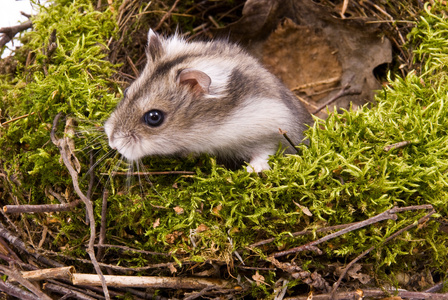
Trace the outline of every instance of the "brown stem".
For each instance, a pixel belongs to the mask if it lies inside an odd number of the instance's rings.
[[[49,296],[45,294],[37,287],[27,280],[23,278],[21,274],[17,271],[12,269],[10,269],[4,266],[0,265],[0,272],[4,274],[18,282],[30,291],[40,299],[45,300],[52,300]]]
[[[44,264],[49,266],[56,267],[63,267],[64,265],[60,263],[53,260],[47,258],[41,255],[35,251],[26,246],[26,244],[18,238],[11,233],[11,232],[2,226],[4,225],[0,223],[0,236],[6,240],[15,247],[21,251],[25,253],[27,253],[34,257],[35,259]]]
[[[175,2],[168,12],[163,16],[158,24],[154,29],[155,32],[158,31],[163,24],[166,20],[167,18],[171,16],[171,14],[179,2],[181,0],[176,0]]]
[[[0,280],[0,291],[4,292],[7,295],[13,296],[19,299],[26,300],[35,300],[36,296],[31,293],[26,291],[15,285],[9,283],[2,280]]]
[[[107,173],[100,173],[100,175],[106,176],[113,175],[111,176],[120,175],[127,175],[125,176],[132,175],[193,175],[197,173],[190,171],[155,171],[153,172],[134,172],[130,173],[126,172],[112,172],[111,174]]]
[[[33,25],[31,21],[27,21],[21,24],[9,27],[6,27],[0,28],[0,33],[4,33],[1,39],[0,40],[0,47],[1,47],[5,46],[8,42],[12,40],[16,34],[20,32],[28,29],[32,27]]]
[[[335,293],[339,286],[342,280],[345,276],[349,269],[358,261],[363,257],[369,253],[379,245],[374,245],[365,251],[349,263],[344,269],[338,280],[333,286],[332,293],[331,291],[332,296]],[[435,213],[435,210],[434,210],[431,205],[431,210],[428,214],[421,218],[415,223],[409,225],[399,230],[384,240],[384,242],[380,244],[383,245],[404,232],[428,220],[431,215]]]
[[[295,148],[296,153],[300,153],[298,149],[297,149],[295,144],[292,141],[287,134],[287,131],[285,131],[280,128],[279,129],[279,133],[283,135],[284,137],[293,148],[294,150]]]
[[[3,211],[6,213],[33,213],[50,212],[54,212],[69,211],[74,207],[81,203],[81,200],[78,199],[78,200],[70,202],[71,203],[61,204],[36,205],[7,205],[3,206]]]
[[[120,249],[124,251],[128,251],[133,252],[145,254],[152,255],[169,256],[170,258],[174,254],[155,252],[142,250],[130,248],[131,247],[117,245],[105,244],[97,244],[93,246],[99,247],[115,248]]]
[[[140,75],[138,70],[133,62],[129,56],[126,56],[126,58],[134,73],[135,77],[139,77],[139,75]]]
[[[315,233],[319,233],[336,230],[346,228],[353,225],[360,223],[358,222],[353,222],[355,223],[344,224],[327,227],[321,228],[314,230],[309,229],[300,231],[298,232],[291,233],[291,236],[294,237],[298,236],[311,234]],[[277,239],[275,238],[271,238],[269,239],[263,240],[250,245],[248,246],[251,247],[258,247],[275,241]]]
[[[344,96],[351,95],[357,95],[361,94],[361,91],[357,90],[349,90],[351,80],[348,81],[350,82],[346,84],[338,93],[323,104],[316,109],[316,110],[312,112],[312,114],[316,114],[322,110],[324,108],[334,102],[338,99]]]
[[[378,222],[389,219],[396,219],[397,217],[395,213],[397,208],[393,208],[386,211],[364,221],[359,222],[353,225],[343,229],[339,231],[328,235],[322,238],[304,245],[287,250],[276,253],[272,256],[276,258],[290,254],[296,253],[304,250],[309,249],[310,246],[314,246],[344,234]]]
[[[384,147],[384,151],[387,152],[391,150],[401,148],[406,146],[407,145],[411,144],[411,142],[409,141],[403,141],[401,142],[400,142],[390,145]]]
[[[107,189],[105,188],[103,192],[102,202],[101,219],[101,224],[99,238],[98,245],[93,245],[98,247],[97,256],[97,260],[101,261],[105,253],[103,245],[104,245],[106,238],[106,231],[107,227],[106,223],[107,215],[107,200],[109,193]]]
[[[91,200],[87,198],[81,190],[79,186],[78,179],[78,174],[75,170],[72,164],[69,156],[67,152],[68,144],[67,138],[56,139],[55,131],[59,120],[62,114],[58,113],[55,118],[53,122],[53,126],[50,134],[52,142],[58,147],[61,154],[62,159],[72,178],[73,186],[75,191],[84,203],[85,204],[90,226],[90,236],[87,250],[85,251],[88,253],[96,271],[99,276],[103,288],[104,294],[106,299],[109,300],[110,298],[109,292],[106,284],[104,276],[100,268],[96,259],[93,245],[95,240],[96,232],[94,217],[93,208]]]
[[[30,112],[32,113],[28,114],[14,118],[10,120],[3,122],[5,123],[0,123],[0,126],[3,126],[18,120],[24,118],[28,117],[29,116],[34,114],[36,112]]]

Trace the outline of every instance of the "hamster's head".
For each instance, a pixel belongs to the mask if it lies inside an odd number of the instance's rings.
[[[196,126],[202,122],[206,108],[201,104],[208,97],[211,79],[205,72],[189,67],[185,63],[189,54],[183,56],[170,54],[168,47],[173,47],[173,43],[177,43],[178,48],[184,43],[181,39],[173,40],[164,39],[150,30],[148,37],[147,57],[148,61],[142,73],[126,90],[123,98],[105,123],[104,128],[109,140],[110,147],[116,150],[129,160],[136,160],[149,155],[167,155],[188,152],[188,137]]]

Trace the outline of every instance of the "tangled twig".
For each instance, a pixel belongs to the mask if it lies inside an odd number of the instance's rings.
[[[96,231],[94,217],[93,208],[91,200],[84,195],[79,186],[78,179],[78,174],[75,170],[72,164],[69,156],[67,151],[68,143],[69,141],[65,138],[57,139],[55,133],[57,124],[62,114],[58,113],[55,118],[53,122],[53,126],[50,134],[52,142],[58,147],[61,154],[62,159],[72,178],[74,190],[85,204],[90,226],[90,236],[87,250],[86,251],[89,255],[92,262],[97,273],[100,277],[104,293],[106,299],[110,299],[109,293],[104,276],[99,266],[95,256],[94,247],[94,243],[96,235]]]
[[[0,33],[4,34],[0,40],[0,47],[2,47],[12,40],[17,33],[24,31],[32,27],[33,25],[31,21],[27,21],[21,24],[9,27],[6,27],[0,28]]]

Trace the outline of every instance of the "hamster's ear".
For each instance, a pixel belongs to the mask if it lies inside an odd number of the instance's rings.
[[[178,78],[178,83],[184,85],[189,85],[195,93],[209,93],[209,88],[211,84],[211,78],[205,73],[201,71],[194,69],[184,69],[179,73]]]
[[[162,56],[163,52],[163,48],[161,39],[159,35],[155,33],[151,28],[148,33],[148,44],[146,49],[146,53],[148,60],[150,59],[153,61],[157,60],[158,58]]]

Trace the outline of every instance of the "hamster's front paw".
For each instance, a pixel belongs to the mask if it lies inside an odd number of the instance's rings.
[[[265,170],[269,170],[270,168],[269,163],[268,165],[269,154],[259,154],[261,155],[257,155],[253,156],[249,163],[249,164],[246,168],[247,172],[257,172],[257,173],[261,172]]]

